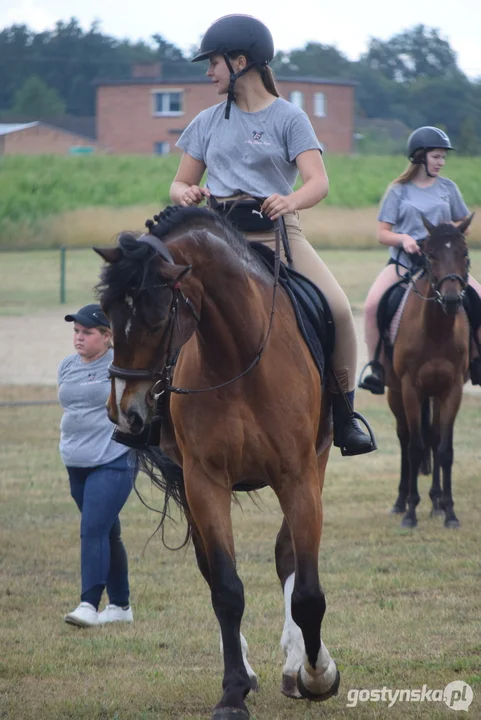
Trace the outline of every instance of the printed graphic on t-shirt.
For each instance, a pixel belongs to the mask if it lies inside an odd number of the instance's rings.
[[[253,140],[249,140],[251,139],[244,141],[248,144],[257,145],[271,145],[271,142],[266,141],[262,139],[265,133],[265,131],[252,131]]]

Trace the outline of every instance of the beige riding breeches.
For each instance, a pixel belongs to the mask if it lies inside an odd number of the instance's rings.
[[[335,346],[332,359],[333,369],[344,391],[349,391],[355,389],[356,381],[357,343],[354,323],[349,300],[335,278],[303,234],[300,225],[298,213],[288,213],[284,217],[291,251],[293,268],[298,272],[304,275],[321,289],[329,303],[335,326]],[[260,233],[245,233],[248,240],[264,243],[273,249],[275,245],[275,231],[269,231]],[[284,252],[282,258],[285,263]]]

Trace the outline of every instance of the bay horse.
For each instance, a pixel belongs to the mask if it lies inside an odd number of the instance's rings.
[[[100,302],[111,323],[115,356],[111,366],[112,388],[107,407],[110,419],[125,433],[140,434],[150,420],[157,400],[164,399],[160,447],[180,471],[166,478],[167,494],[177,499],[186,516],[200,571],[210,587],[212,605],[220,626],[224,662],[223,693],[213,712],[215,720],[244,720],[250,716],[244,700],[258,681],[247,660],[247,644],[240,630],[244,607],[243,586],[236,569],[231,510],[233,488],[251,489],[269,485],[277,495],[284,517],[275,545],[276,569],[285,597],[286,617],[281,643],[286,656],[281,689],[288,696],[322,701],[337,693],[341,675],[321,638],[321,627],[327,603],[319,582],[318,561],[323,515],[321,498],[331,441],[330,403],[316,366],[299,331],[290,301],[280,287],[274,301],[275,282],[245,238],[227,221],[209,209],[173,207],[155,217],[157,224],[148,221],[148,234],[120,233],[116,247],[95,250],[105,261],[98,288]]]
[[[454,423],[461,403],[463,386],[467,378],[469,361],[470,333],[468,319],[463,307],[463,299],[467,289],[469,266],[469,256],[464,234],[472,221],[472,214],[457,226],[449,223],[434,226],[423,218],[428,235],[421,244],[424,273],[411,277],[411,291],[407,299],[393,350],[392,363],[386,358],[386,383],[388,387],[388,403],[396,419],[398,437],[401,449],[401,475],[397,498],[391,512],[403,514],[402,527],[412,528],[417,525],[416,508],[421,499],[418,490],[418,473],[430,474],[432,453],[432,485],[429,493],[432,503],[431,516],[444,514],[446,528],[459,527],[460,523],[455,513],[452,491],[453,439]],[[441,490],[440,473],[443,481]]]

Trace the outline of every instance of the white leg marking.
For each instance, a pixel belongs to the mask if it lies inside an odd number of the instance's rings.
[[[288,578],[284,587],[285,617],[285,621],[281,641],[281,647],[286,657],[286,661],[283,670],[284,673],[297,677],[297,673],[304,659],[305,650],[303,636],[300,628],[293,620],[291,612],[291,600],[294,584],[295,576],[293,572]]]
[[[288,578],[284,587],[285,621],[280,644],[286,658],[283,671],[281,690],[285,695],[295,698],[300,698],[301,696],[297,688],[297,676],[304,659],[305,651],[303,636],[299,626],[293,621],[291,610],[291,600],[294,584],[295,576],[293,572]]]
[[[125,326],[125,334],[126,338],[128,338],[130,331],[132,323],[130,318],[129,318]]]
[[[316,669],[312,668],[306,656],[300,671],[302,681],[305,687],[313,693],[319,695],[326,693],[332,688],[335,682],[337,674],[337,668],[335,662],[331,657],[325,645],[321,639],[321,646],[316,663]]]
[[[255,672],[251,666],[248,660],[248,645],[246,639],[241,632],[240,637],[241,641],[242,655],[245,667],[251,682],[251,688],[256,691],[258,687],[258,682],[257,677]],[[223,646],[222,635],[220,638],[220,652],[223,657]]]

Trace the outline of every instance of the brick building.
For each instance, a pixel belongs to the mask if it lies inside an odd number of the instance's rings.
[[[25,123],[0,123],[0,155],[23,154],[29,155],[48,154],[68,154],[76,152],[106,152],[95,139],[38,121]]]
[[[219,101],[209,79],[205,77],[186,79],[160,79],[161,69],[159,63],[152,66],[138,66],[133,69],[131,78],[124,80],[100,81],[97,86],[97,140],[112,152],[118,154],[166,154],[179,151],[174,145],[179,135],[198,113]],[[331,153],[350,154],[353,148],[355,101],[354,95],[355,83],[350,81],[334,80],[324,80],[308,77],[288,78],[276,75],[276,82],[281,95],[305,110],[324,149]]]

